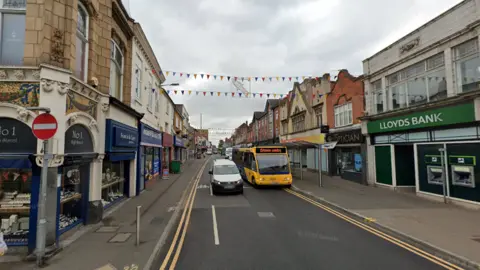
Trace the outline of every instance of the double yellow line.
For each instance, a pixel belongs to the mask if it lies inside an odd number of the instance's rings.
[[[306,201],[336,216],[348,222],[369,232],[381,238],[420,256],[430,261],[447,269],[454,270],[462,270],[464,269],[444,260],[427,252],[409,244],[389,235],[362,223],[345,215],[326,206],[303,195],[290,189],[284,189],[285,191]]]
[[[209,160],[207,160],[198,173],[195,179],[187,200],[178,226],[172,242],[167,254],[164,259],[160,268],[160,270],[165,270],[175,248],[175,253],[168,269],[174,269],[178,261],[184,241],[188,227],[191,214],[192,208],[196,193],[198,184],[200,180],[204,170]],[[178,245],[176,244],[178,240]]]

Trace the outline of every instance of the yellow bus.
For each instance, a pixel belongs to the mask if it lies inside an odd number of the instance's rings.
[[[291,187],[292,181],[292,177],[287,150],[287,148],[282,146],[262,146],[264,147],[240,148],[233,149],[232,158],[239,169],[243,179],[249,181],[253,186],[259,185],[266,186],[270,185]]]

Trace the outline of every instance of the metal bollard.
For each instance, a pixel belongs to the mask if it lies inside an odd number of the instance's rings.
[[[136,217],[136,246],[139,246],[140,242],[140,220],[141,206],[137,206]]]

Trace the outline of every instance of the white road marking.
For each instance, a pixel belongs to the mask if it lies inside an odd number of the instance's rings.
[[[217,228],[217,225],[216,214],[214,205],[212,205],[212,211],[213,225],[214,237],[215,245],[219,245],[218,226]]]
[[[210,196],[213,196],[212,186],[210,183],[209,187],[210,185]]]

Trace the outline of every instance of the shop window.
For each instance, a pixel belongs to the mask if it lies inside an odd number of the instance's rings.
[[[457,88],[459,92],[467,92],[479,89],[480,75],[480,58],[479,49],[478,38],[474,39],[466,42],[454,48],[455,65],[456,73],[457,84]]]
[[[350,172],[354,172],[361,173],[362,171],[362,158],[360,148],[338,148],[336,151],[337,170],[338,174],[340,174],[347,171]]]
[[[123,79],[123,67],[124,63],[123,54],[118,44],[113,40],[111,40],[110,76],[110,95],[122,101],[122,97],[123,91],[122,92]]]
[[[427,132],[415,132],[413,133],[409,133],[408,136],[408,140],[409,142],[422,141],[429,141],[429,133]]]
[[[1,225],[0,230],[3,234],[5,242],[9,245],[26,245],[28,241],[31,194],[32,173],[30,161],[27,159],[0,159],[0,211]]]
[[[352,115],[352,102],[337,106],[334,108],[335,120],[335,127],[340,127],[353,124],[352,123],[353,118]]]
[[[468,127],[466,128],[459,128],[453,129],[439,130],[433,131],[433,137],[434,141],[460,140],[476,139],[478,138],[477,133],[477,128],[475,127]]]
[[[154,148],[152,147],[145,147],[145,167],[144,171],[145,175],[145,181],[149,181],[149,180],[153,179],[153,162]]]
[[[88,13],[85,7],[79,2],[78,4],[77,17],[76,46],[76,67],[75,74],[79,79],[83,80],[87,80],[87,74],[88,52],[88,30],[89,26]]]
[[[82,170],[80,166],[67,166],[63,168],[60,199],[61,203],[60,208],[59,227],[61,234],[74,226],[82,222],[82,216],[83,208],[82,197],[83,183],[82,179],[88,179],[88,176],[81,174],[88,174],[88,170]]]
[[[0,59],[0,64],[5,65],[22,65],[23,63],[25,38],[26,20],[25,12],[26,10],[26,0],[3,0],[3,4],[0,9],[1,34]]]
[[[104,208],[124,197],[125,173],[126,161],[117,161],[103,160],[102,179],[102,201]]]

